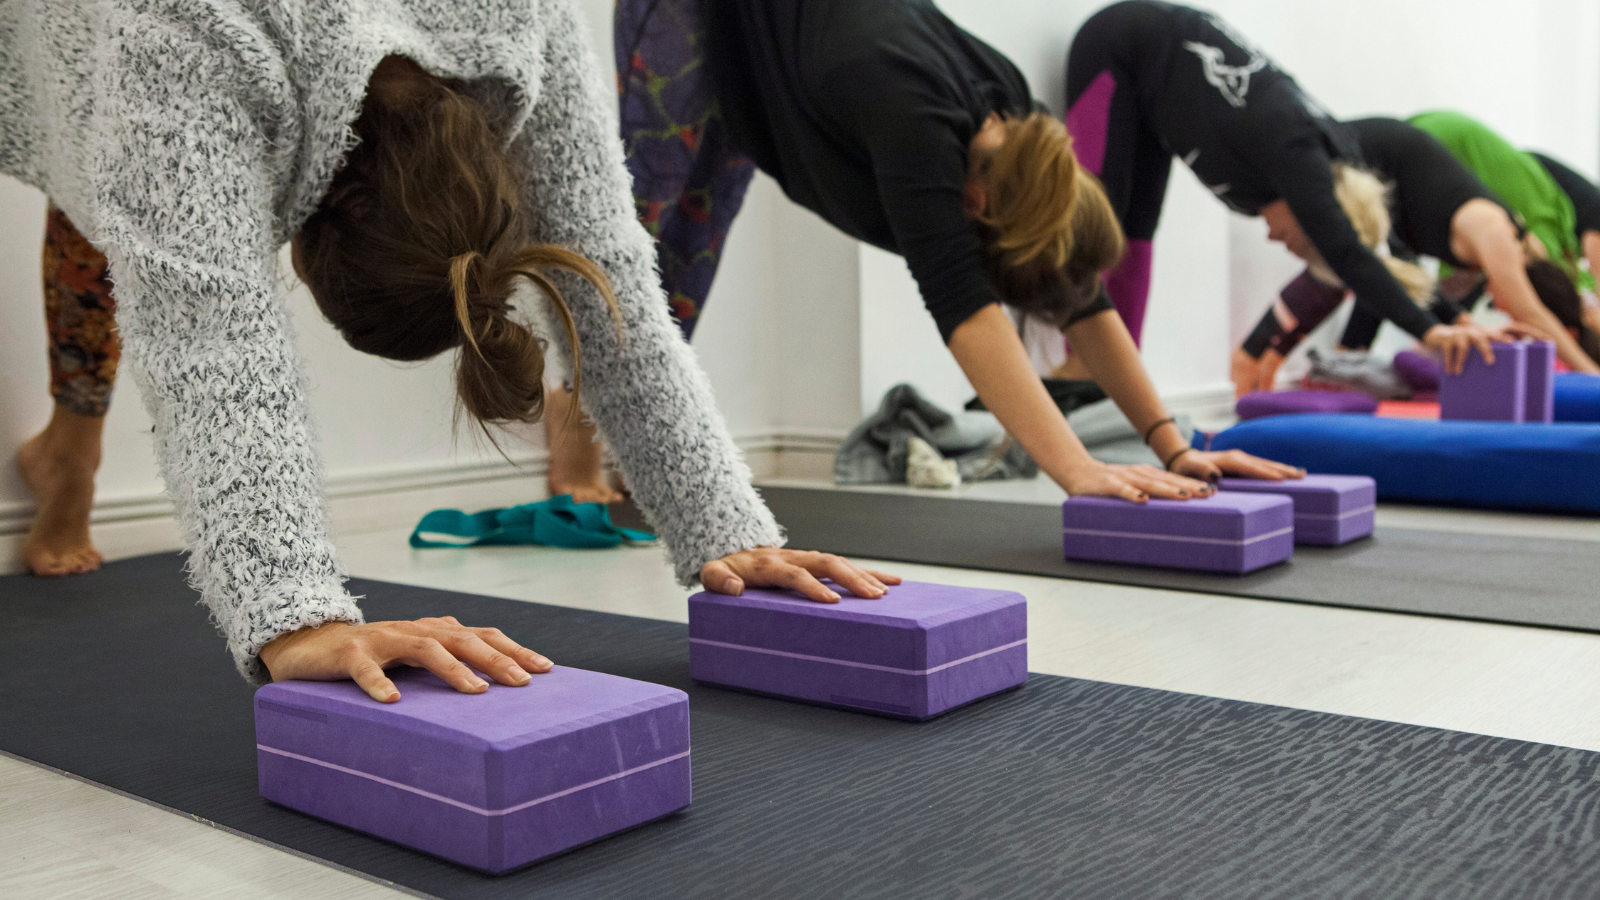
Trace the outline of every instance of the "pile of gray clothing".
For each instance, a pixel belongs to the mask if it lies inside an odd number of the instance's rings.
[[[835,458],[834,479],[837,484],[881,484],[904,483],[917,487],[952,488],[963,482],[1035,478],[1039,467],[1020,445],[1007,435],[992,415],[985,413],[951,414],[926,400],[910,385],[902,384],[888,390],[878,410],[856,427],[842,444]],[[1114,464],[1161,464],[1154,453],[1144,445],[1140,434],[1112,401],[1103,400],[1076,410],[1068,418],[1070,426],[1097,460]],[[1187,441],[1195,432],[1188,416],[1180,415],[1175,418]]]
[[[1414,390],[1401,376],[1391,362],[1364,351],[1339,350],[1326,357],[1314,348],[1308,351],[1310,369],[1300,382],[1304,388],[1326,390],[1344,390],[1367,394],[1378,400],[1410,400]]]
[[[834,479],[837,484],[878,484],[905,483],[913,486],[946,488],[973,481],[1034,478],[1038,473],[1037,465],[1015,441],[1006,434],[991,414],[965,413],[953,415],[922,397],[912,385],[902,383],[888,390],[878,410],[858,425],[844,441],[835,458]]]

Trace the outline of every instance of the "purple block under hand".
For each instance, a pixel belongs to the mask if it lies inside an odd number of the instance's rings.
[[[1219,490],[1286,496],[1293,501],[1294,540],[1298,544],[1336,546],[1372,534],[1375,526],[1376,485],[1374,479],[1366,476],[1324,475],[1311,474],[1297,480],[1274,481],[1224,477],[1218,484]]]
[[[1534,341],[1526,344],[1527,361],[1526,383],[1525,421],[1529,423],[1550,423],[1554,421],[1555,346],[1553,342]]]
[[[519,688],[492,684],[484,695],[462,695],[425,670],[407,669],[390,675],[403,696],[396,704],[379,704],[352,682],[280,682],[259,688],[254,700],[260,794],[270,801],[481,870],[500,873],[683,809],[691,802],[688,701],[683,691],[576,668],[557,667]]]
[[[857,599],[842,591],[843,599],[835,604],[817,603],[786,591],[748,589],[739,597],[703,592],[689,598],[691,675],[698,681],[859,711],[921,720],[1026,682],[1026,600],[1015,592],[904,582],[877,600]]]
[[[1438,392],[1443,371],[1438,361],[1429,356],[1410,351],[1400,351],[1393,356],[1392,365],[1398,377],[1415,392],[1432,394]]]
[[[1249,393],[1239,398],[1236,404],[1236,414],[1242,419],[1301,413],[1333,413],[1374,414],[1378,408],[1378,401],[1368,394],[1348,391],[1295,390],[1291,391],[1258,391]]]
[[[1283,495],[1220,492],[1208,498],[1179,501],[1152,499],[1143,504],[1103,497],[1071,497],[1063,505],[1065,558],[1072,559],[1242,574],[1291,558],[1294,542],[1293,502]]]
[[[1526,418],[1528,355],[1528,344],[1493,343],[1495,363],[1490,366],[1474,348],[1471,352],[1460,375],[1444,375],[1440,382],[1439,397],[1442,420],[1524,422]]]

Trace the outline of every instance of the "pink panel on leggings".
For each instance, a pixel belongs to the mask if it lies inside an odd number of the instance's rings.
[[[1153,251],[1153,243],[1147,240],[1128,240],[1124,257],[1119,265],[1103,276],[1105,287],[1108,295],[1128,329],[1136,345],[1140,342],[1150,287]]]
[[[1115,78],[1109,70],[1099,74],[1068,112],[1065,121],[1072,138],[1075,152],[1081,164],[1097,176],[1101,174],[1106,150],[1109,118],[1112,100],[1116,86]]]

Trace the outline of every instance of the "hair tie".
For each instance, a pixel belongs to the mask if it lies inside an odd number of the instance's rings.
[[[1174,417],[1168,417],[1159,420],[1150,426],[1143,435],[1143,442],[1148,446],[1151,438],[1155,431],[1163,425],[1170,424],[1176,425]]]

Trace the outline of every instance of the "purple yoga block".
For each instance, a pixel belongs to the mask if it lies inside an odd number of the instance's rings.
[[[1553,342],[1536,341],[1525,344],[1527,355],[1525,421],[1531,423],[1552,423],[1554,419],[1555,346]]]
[[[837,707],[919,721],[1001,691],[1022,685],[1027,679],[1026,598],[1014,592],[906,582],[876,600],[857,599],[845,593],[838,604],[817,603],[790,592],[750,589],[738,597],[702,592],[689,598],[691,675],[698,681]]]
[[[1297,544],[1336,546],[1372,534],[1375,526],[1376,485],[1374,479],[1366,476],[1324,475],[1311,474],[1297,480],[1273,481],[1238,478],[1222,478],[1218,485],[1220,490],[1286,496],[1293,502],[1294,539]]]
[[[1288,391],[1255,391],[1240,397],[1236,403],[1236,414],[1243,420],[1270,416],[1305,413],[1333,413],[1374,414],[1378,408],[1378,401],[1368,394],[1347,391],[1292,390]]]
[[[1065,557],[1071,559],[1242,574],[1291,558],[1294,544],[1293,502],[1283,495],[1219,492],[1208,498],[1179,501],[1152,499],[1143,504],[1103,497],[1070,497],[1063,505]]]
[[[1440,382],[1439,397],[1442,420],[1496,421],[1521,423],[1526,420],[1528,356],[1528,344],[1495,342],[1493,346],[1495,365],[1489,365],[1475,349],[1470,352],[1462,373],[1458,375],[1444,375]]]
[[[395,704],[377,704],[352,682],[281,682],[259,688],[254,700],[260,794],[273,802],[480,870],[501,873],[678,811],[691,803],[689,704],[683,691],[576,668],[557,667],[519,688],[492,684],[484,695],[459,694],[427,671],[412,668],[391,675],[403,698]]]

